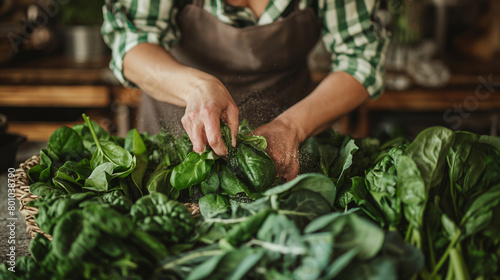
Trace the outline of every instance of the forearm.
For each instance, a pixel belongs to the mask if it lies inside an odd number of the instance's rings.
[[[169,53],[160,46],[152,44],[140,44],[133,48],[124,56],[123,63],[123,76],[138,86],[148,94],[159,101],[173,104],[181,107],[185,107],[187,98],[189,93],[198,87],[197,80],[193,77],[208,78],[211,76],[195,69],[185,66],[176,61]]]
[[[295,129],[299,143],[312,136],[317,134],[331,126],[334,121],[353,110],[369,98],[367,90],[351,75],[344,72],[335,72],[330,74],[317,86],[315,90],[304,99],[281,114],[277,119],[287,123]]]

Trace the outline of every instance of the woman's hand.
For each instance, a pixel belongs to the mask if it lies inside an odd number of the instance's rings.
[[[225,86],[216,78],[203,72],[197,71],[193,78],[187,86],[188,90],[185,95],[186,108],[185,113],[181,120],[184,127],[193,144],[193,150],[199,153],[203,152],[207,144],[212,148],[217,155],[222,156],[228,153],[221,136],[220,123],[221,119],[227,123],[231,131],[232,137],[232,145],[235,146],[236,142],[236,136],[239,126],[238,117],[239,111],[234,101]]]
[[[136,46],[125,55],[123,60],[124,66],[123,73],[126,78],[133,82],[155,99],[159,101],[173,104],[180,107],[186,107],[185,114],[182,119],[182,123],[193,144],[194,151],[201,153],[207,144],[211,146],[215,153],[219,155],[225,155],[227,151],[221,137],[220,126],[220,118],[227,123],[231,130],[233,147],[236,143],[236,135],[238,131],[238,109],[230,94],[223,84],[215,77],[199,70],[180,64],[166,51],[162,47],[157,45],[144,43]]]
[[[277,170],[277,176],[282,177],[289,181],[297,177],[299,170],[299,145],[305,137],[303,133],[292,121],[279,117],[271,122],[260,127],[253,132],[253,134],[263,136],[267,139],[268,145],[266,151],[271,158],[275,163]]]

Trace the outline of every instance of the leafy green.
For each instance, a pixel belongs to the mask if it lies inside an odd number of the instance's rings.
[[[204,181],[210,174],[211,168],[218,156],[211,150],[207,150],[201,154],[195,153],[197,152],[192,152],[185,158],[183,162],[173,168],[170,179],[170,182],[172,186],[179,190],[189,188]]]
[[[154,236],[165,243],[174,244],[187,240],[193,232],[194,228],[194,219],[187,210],[185,206],[174,200],[169,200],[167,196],[161,193],[152,193],[139,199],[131,208],[130,213],[134,222],[139,229]]]
[[[170,181],[170,177],[172,170],[172,168],[164,164],[160,164],[156,169],[149,177],[145,185],[148,192],[151,193],[158,192],[166,195],[172,199],[176,199],[179,195],[179,191],[171,185]]]
[[[95,152],[93,153],[92,158],[90,162],[92,168],[96,168],[104,163],[111,163],[113,166],[113,172],[112,177],[124,178],[133,171],[136,165],[136,157],[132,156],[129,152],[120,146],[111,141],[107,140],[100,140],[95,132],[90,120],[87,116],[83,115],[83,119],[84,118],[92,134],[94,140],[97,147]]]

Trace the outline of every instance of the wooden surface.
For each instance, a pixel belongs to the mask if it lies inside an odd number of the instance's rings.
[[[105,86],[0,86],[0,105],[7,107],[105,107],[110,105],[110,99],[109,88]]]
[[[104,84],[109,79],[112,74],[109,70],[105,69],[52,69],[48,68],[42,69],[30,69],[15,68],[11,69],[0,69],[0,84],[43,84],[47,85],[52,84]]]
[[[28,141],[47,141],[50,135],[58,128],[62,126],[66,126],[70,127],[81,122],[54,122],[56,123],[48,122],[9,122],[9,126],[8,131],[10,133],[15,133],[23,135],[27,137]]]
[[[477,93],[475,89],[449,90],[445,89],[438,90],[420,89],[415,89],[403,91],[386,91],[379,99],[368,101],[367,106],[370,111],[394,111],[398,112],[411,111],[443,111],[456,108],[464,108],[470,111],[474,110],[487,111],[500,110],[500,87],[494,92],[490,92],[486,89],[483,89]]]
[[[117,80],[113,75],[108,66],[110,58],[109,56],[100,57],[91,62],[83,63],[76,63],[70,60],[63,55],[51,55],[51,56],[31,58],[26,57],[13,62],[7,66],[0,67],[0,84],[9,85],[103,85],[118,84]]]
[[[117,87],[113,87],[113,97],[116,102],[121,105],[125,105],[133,107],[137,106],[140,102],[141,98],[141,90],[136,88],[126,88],[119,86],[115,86]]]

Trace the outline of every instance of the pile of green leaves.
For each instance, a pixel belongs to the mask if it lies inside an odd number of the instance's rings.
[[[303,174],[288,183],[271,188],[263,193],[263,197],[249,203],[232,204],[228,208],[222,197],[206,196],[199,200],[204,218],[198,225],[199,243],[205,244],[197,249],[166,258],[157,270],[158,279],[331,279],[335,278],[348,279],[404,279],[418,272],[423,264],[423,256],[419,250],[407,244],[396,234],[387,234],[377,225],[358,215],[356,210],[345,212],[331,212],[335,197],[335,187],[333,181],[321,174]]]
[[[426,258],[426,267],[419,275],[424,279],[443,277],[447,279],[498,279],[500,272],[500,178],[500,138],[481,136],[466,132],[455,132],[442,127],[432,127],[420,133],[411,144],[392,148],[376,166],[367,171],[366,176],[353,178],[352,192],[356,202],[365,212],[383,227],[400,233],[406,237],[406,241],[422,250]]]
[[[372,138],[356,139],[330,131],[307,140],[300,148],[300,175],[288,183],[277,177],[274,164],[265,151],[267,144],[265,138],[251,135],[251,129],[243,122],[237,135],[236,146],[232,148],[229,128],[221,122],[222,137],[228,149],[228,157],[219,157],[209,147],[202,154],[194,153],[188,137],[175,137],[167,133],[148,135],[132,130],[123,138],[112,136],[85,116],[85,124],[57,129],[50,138],[46,149],[42,149],[40,164],[29,170],[30,191],[40,197],[31,204],[40,210],[35,219],[40,228],[54,238],[52,242],[39,235],[31,242],[31,257],[18,258],[15,275],[8,272],[5,264],[0,267],[0,275],[22,279],[124,279],[408,279],[418,274],[423,278],[433,277],[494,279],[498,276],[499,240],[498,228],[500,168],[499,139],[435,127],[422,132],[412,143],[402,137],[383,142]],[[202,215],[194,219],[182,202],[198,203]]]

